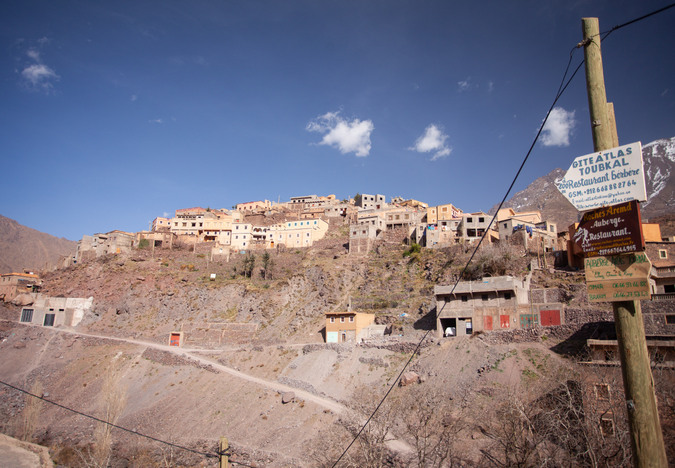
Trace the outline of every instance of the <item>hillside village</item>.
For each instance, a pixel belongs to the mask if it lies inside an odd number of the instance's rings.
[[[103,368],[115,365],[115,356],[125,356],[127,393],[141,399],[122,412],[122,425],[136,424],[148,432],[162,428],[192,447],[212,447],[214,433],[227,433],[237,461],[254,466],[329,466],[353,433],[354,425],[379,398],[378,385],[393,381],[420,339],[427,337],[409,369],[398,380],[397,406],[425,392],[434,406],[445,407],[448,393],[458,404],[446,410],[462,424],[438,427],[427,435],[448,445],[442,453],[467,466],[486,466],[490,455],[509,465],[510,455],[499,452],[499,418],[495,419],[495,392],[520,390],[502,403],[528,404],[535,413],[555,402],[555,420],[581,417],[594,433],[590,447],[609,465],[620,466],[630,462],[611,306],[587,301],[581,253],[572,240],[575,224],[561,231],[538,212],[465,213],[451,204],[430,207],[420,201],[363,194],[348,200],[316,196],[293,197],[286,204],[261,201],[238,204],[233,209],[189,208],[153,220],[149,229],[135,233],[116,231],[82,237],[74,255],[63,259],[61,268],[50,272],[18,272],[3,274],[0,280],[1,313],[0,350],[18,358],[0,366],[0,373],[16,373],[25,388],[38,381],[48,386],[51,395],[78,408],[84,400],[92,413],[101,406],[93,397],[103,386]],[[652,301],[641,301],[648,344],[654,366],[666,440],[675,440],[672,385],[675,354],[675,241],[662,235],[659,224],[644,223],[646,251],[653,264],[650,279]],[[84,466],[68,449],[88,450],[86,424],[50,408],[32,439],[51,447],[51,456],[65,465]],[[348,466],[430,466],[410,459],[415,438],[404,413],[395,413],[396,443],[361,440]],[[139,466],[128,461],[142,453],[157,467],[166,452],[126,445],[134,437],[118,435],[113,466]],[[27,401],[0,387],[6,398],[3,410],[10,415],[1,432],[16,434]],[[565,465],[587,457],[555,444],[558,463]],[[191,407],[203,405],[222,408],[206,421],[191,414]],[[537,466],[552,439],[547,435],[535,442]],[[177,466],[209,466],[185,454],[175,460]],[[240,383],[222,393],[212,391],[233,378]],[[560,372],[568,376],[563,390],[571,399],[560,399]],[[484,233],[483,242],[468,269],[464,267]],[[42,356],[61,355],[63,362],[44,362]],[[376,452],[380,461],[370,465],[363,460]],[[261,412],[249,395],[256,395],[266,409]],[[175,416],[192,423],[176,429]],[[101,355],[98,371],[94,371],[93,352]],[[537,426],[542,435],[561,430]],[[584,415],[565,413],[580,405]],[[20,362],[32,362],[30,369],[21,371]],[[169,404],[174,415],[159,410]],[[325,441],[325,454],[315,451]]]
[[[322,196],[315,195],[292,197],[289,202],[275,203],[265,200],[237,204],[233,210],[196,207],[176,210],[174,218],[158,217],[153,220],[148,231],[129,233],[118,231],[83,237],[72,261],[77,262],[89,257],[125,251],[145,240],[156,247],[169,247],[177,243],[189,245],[212,243],[212,255],[229,257],[233,252],[286,248],[310,247],[326,235],[330,221],[349,226],[349,253],[368,253],[374,242],[387,237],[409,244],[415,243],[423,247],[440,248],[456,244],[469,244],[480,239],[489,228],[487,243],[519,237],[524,245],[531,245],[543,251],[564,250],[566,240],[559,240],[556,224],[543,220],[540,212],[517,213],[511,209],[501,209],[493,223],[493,217],[483,212],[467,213],[449,203],[431,207],[420,201],[395,197],[388,202],[384,195],[357,194],[353,199],[339,201],[334,195]],[[527,234],[518,236],[519,232]]]

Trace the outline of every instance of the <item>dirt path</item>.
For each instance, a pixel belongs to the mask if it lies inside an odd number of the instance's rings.
[[[50,329],[39,327],[44,330],[72,335],[127,343],[168,352],[195,360],[205,365],[211,366],[215,369],[233,376],[279,392],[292,392],[299,398],[327,409],[336,414],[346,414],[350,412],[349,408],[333,400],[316,395],[306,391],[275,382],[249,375],[205,357],[193,353],[208,351],[200,349],[187,349],[128,338],[124,338],[79,332],[71,329],[56,328]],[[412,452],[412,447],[404,441],[397,439],[392,439],[387,442],[388,447],[395,452],[404,453]],[[35,326],[27,324],[19,324],[26,326]]]

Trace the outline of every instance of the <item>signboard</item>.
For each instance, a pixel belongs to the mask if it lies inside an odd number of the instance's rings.
[[[613,255],[625,253],[644,251],[644,243],[639,206],[635,200],[625,203],[602,208],[587,212],[583,215],[579,225],[573,237],[573,241],[581,248],[587,258],[602,255]]]
[[[563,178],[555,183],[558,189],[579,211],[584,211],[622,203],[634,200],[641,201],[647,201],[641,146],[640,141],[631,144],[578,157],[574,161]]]
[[[585,259],[585,269],[589,301],[593,302],[610,301],[621,301],[647,299],[651,299],[651,291],[649,283],[649,277],[652,265],[645,253],[641,252],[637,254],[629,254],[609,256],[599,256]]]

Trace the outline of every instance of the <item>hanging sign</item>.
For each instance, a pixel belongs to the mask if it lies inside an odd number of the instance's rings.
[[[609,256],[599,256],[585,259],[585,270],[588,294],[588,298],[590,302],[638,300],[651,298],[651,291],[649,283],[649,278],[652,265],[644,251],[636,254],[628,254]]]
[[[647,201],[641,145],[640,141],[634,143],[578,157],[574,161],[563,178],[555,183],[558,189],[579,211],[584,211],[634,200],[641,201]]]
[[[582,217],[573,238],[574,243],[581,248],[586,257],[594,257],[600,255],[611,255],[644,251],[645,247],[640,215],[639,204],[635,201],[629,202],[597,209],[585,213]]]

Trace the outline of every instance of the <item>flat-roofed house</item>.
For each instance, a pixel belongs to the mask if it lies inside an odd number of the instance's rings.
[[[484,278],[480,281],[467,281],[459,282],[454,289],[452,285],[434,287],[434,293],[436,298],[437,316],[437,335],[442,336],[458,336],[469,335],[473,332],[481,330],[487,331],[495,329],[528,328],[539,324],[539,315],[531,312],[528,299],[529,284],[510,276]]]
[[[326,343],[335,343],[356,342],[361,341],[364,337],[366,328],[374,324],[375,315],[350,311],[344,311],[340,312],[326,312]]]
[[[13,272],[0,275],[0,300],[7,302],[11,301],[20,294],[36,292],[40,288],[41,282],[38,275],[33,273],[21,273]]]

